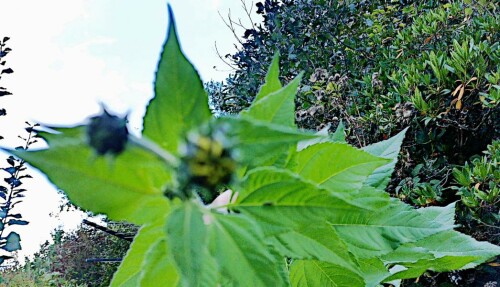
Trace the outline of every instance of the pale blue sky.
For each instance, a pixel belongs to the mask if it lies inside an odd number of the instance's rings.
[[[99,102],[104,103],[110,110],[120,113],[130,113],[131,125],[139,128],[146,104],[153,95],[152,85],[158,58],[167,28],[167,2],[163,0],[15,0],[0,0],[2,14],[0,18],[0,37],[7,36],[11,37],[9,44],[13,50],[6,60],[16,73],[2,78],[2,85],[8,88],[14,95],[0,98],[0,105],[7,108],[10,116],[0,118],[0,133],[8,139],[1,144],[17,145],[17,135],[21,132],[24,121],[31,120],[51,125],[69,125],[79,123],[90,115],[100,112]],[[249,23],[239,0],[170,0],[175,16],[181,44],[185,53],[199,71],[203,80],[223,80],[229,73],[228,68],[217,56],[214,47],[215,41],[222,54],[234,52],[235,37],[225,26],[217,12],[226,16],[230,8],[234,19],[242,18],[243,23]],[[49,238],[49,232],[62,222],[49,217],[49,213],[56,211],[59,197],[53,187],[39,173],[31,172],[36,178],[24,184],[28,190],[25,201],[17,207],[24,217],[31,222],[28,226],[16,228],[22,238],[23,254],[34,253],[40,243]],[[66,216],[63,221],[69,226],[76,224],[80,218]],[[5,156],[0,153],[0,161]],[[217,65],[219,72],[212,67]],[[248,6],[253,2],[246,0]],[[261,18],[254,14],[256,20]]]

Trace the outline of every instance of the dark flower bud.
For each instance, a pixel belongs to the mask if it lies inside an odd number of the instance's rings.
[[[126,117],[124,118],[109,114],[105,109],[102,114],[91,118],[88,126],[87,127],[87,136],[89,145],[100,155],[110,153],[115,155],[121,153],[125,148],[128,138],[127,121]]]

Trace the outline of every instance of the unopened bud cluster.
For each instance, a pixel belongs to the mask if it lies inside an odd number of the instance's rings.
[[[236,163],[231,154],[227,141],[221,133],[216,131],[203,134],[201,133],[190,133],[187,138],[183,154],[182,161],[184,166],[184,170],[188,178],[188,182],[213,190],[220,185],[228,184],[236,167]]]
[[[111,154],[115,155],[121,153],[125,148],[128,137],[127,122],[126,118],[121,118],[117,116],[109,114],[105,109],[102,114],[91,118],[87,128],[87,139],[90,146],[100,155]]]

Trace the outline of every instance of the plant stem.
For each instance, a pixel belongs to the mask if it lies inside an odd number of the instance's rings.
[[[139,138],[132,135],[129,135],[128,140],[129,138],[129,141],[135,144],[148,150],[156,155],[160,158],[164,160],[166,163],[172,167],[177,167],[179,164],[179,160],[174,155],[162,148],[160,146],[148,139],[143,137]]]

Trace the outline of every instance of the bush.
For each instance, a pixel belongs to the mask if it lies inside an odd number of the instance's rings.
[[[67,233],[61,230],[56,230],[52,236],[52,242],[47,242],[43,244],[38,252],[34,254],[33,259],[27,259],[23,266],[18,266],[13,269],[2,272],[3,286],[70,286],[74,287],[93,286],[109,286],[113,274],[118,267],[119,263],[104,263],[86,262],[86,259],[98,257],[103,258],[123,258],[128,248],[130,243],[100,231],[82,225],[80,228],[73,232]],[[120,228],[124,231],[135,231],[136,229],[117,224],[111,222],[112,226]]]

